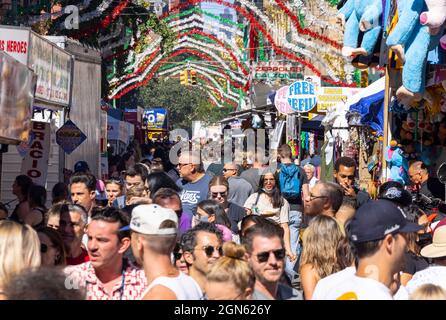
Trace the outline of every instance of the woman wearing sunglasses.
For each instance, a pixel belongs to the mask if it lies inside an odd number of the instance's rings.
[[[233,234],[230,228],[231,224],[223,208],[217,201],[213,200],[204,200],[197,204],[197,212],[193,219],[192,227],[202,222],[207,222],[215,224],[220,230],[223,234],[223,241],[231,241],[233,238]]]
[[[284,231],[284,242],[287,255],[291,262],[296,260],[296,256],[292,252],[290,243],[289,216],[290,207],[288,201],[281,195],[278,176],[271,171],[267,171],[261,174],[258,191],[250,196],[246,201],[244,206],[248,215],[253,214],[260,215],[280,225]]]
[[[38,236],[40,241],[41,265],[50,267],[55,266],[66,266],[66,255],[64,247],[64,243],[62,238],[58,231],[50,227],[47,226],[37,229]]]
[[[180,244],[178,243],[177,243],[174,249],[173,254],[173,258],[175,267],[180,271],[188,275],[189,275],[189,267],[185,260],[183,255],[183,251]]]
[[[244,246],[238,245],[234,242],[225,242],[223,248],[224,256],[219,259],[212,267],[207,276],[206,290],[205,290],[208,300],[251,300],[254,289],[255,281],[255,276],[253,271],[249,266],[247,261],[245,260],[246,250]]]
[[[209,198],[216,201],[218,203],[224,208],[224,211],[230,222],[230,228],[233,234],[239,234],[239,229],[238,225],[241,221],[246,215],[244,208],[232,202],[228,202],[229,188],[229,184],[227,180],[224,176],[214,176],[209,183]]]

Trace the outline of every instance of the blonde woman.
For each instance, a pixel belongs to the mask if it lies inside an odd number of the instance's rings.
[[[424,284],[416,289],[410,296],[410,300],[446,300],[446,292],[442,287],[432,284]]]
[[[311,300],[316,285],[319,280],[329,275],[337,272],[343,269],[344,265],[338,258],[337,251],[343,237],[340,229],[335,219],[324,215],[318,215],[310,222],[306,236],[301,259],[300,268],[301,283],[304,293],[305,300]]]
[[[234,242],[225,242],[223,248],[224,256],[219,259],[212,267],[207,276],[207,282],[205,291],[208,299],[211,300],[251,300],[255,282],[255,276],[253,270],[249,267],[248,263],[245,259],[246,255],[246,250],[244,246],[238,245]]]
[[[12,221],[0,221],[0,298],[4,298],[3,291],[9,280],[14,276],[27,269],[39,267],[41,263],[40,242],[37,233],[28,225],[22,225]]]

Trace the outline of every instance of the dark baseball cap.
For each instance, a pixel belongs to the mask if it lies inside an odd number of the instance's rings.
[[[412,202],[412,197],[410,193],[406,190],[404,189],[402,185],[398,184],[393,185],[395,186],[391,186],[388,188],[386,188],[379,193],[378,198],[379,199],[384,199],[389,200],[398,204],[405,206],[409,206]],[[383,184],[382,188],[385,185]]]
[[[410,222],[405,218],[405,214],[401,208],[389,200],[380,199],[375,201],[370,201],[361,206],[356,212],[348,228],[351,240],[356,243],[372,241],[384,239],[387,234],[408,233],[416,232],[423,229],[423,226]]]
[[[74,172],[84,172],[89,171],[89,167],[87,162],[83,161],[77,161],[74,167]]]

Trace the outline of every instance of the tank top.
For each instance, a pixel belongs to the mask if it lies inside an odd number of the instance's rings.
[[[170,277],[162,276],[155,279],[150,284],[146,289],[141,296],[141,300],[155,285],[161,285],[171,290],[176,296],[178,300],[199,300],[202,298],[203,294],[199,286],[192,277],[180,272],[179,276],[175,277]]]

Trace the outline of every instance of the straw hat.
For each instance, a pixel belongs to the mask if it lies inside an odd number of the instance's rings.
[[[446,257],[446,225],[442,225],[434,229],[433,240],[432,244],[428,245],[421,250],[421,254],[423,257],[432,258]]]

